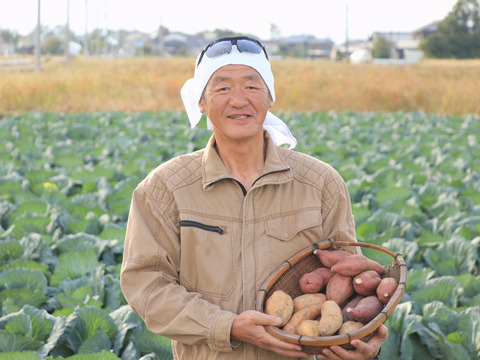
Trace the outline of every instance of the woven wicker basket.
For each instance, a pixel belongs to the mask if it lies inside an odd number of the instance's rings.
[[[302,346],[303,351],[310,354],[320,354],[324,348],[334,345],[342,346],[346,349],[354,349],[350,344],[350,340],[357,339],[367,341],[375,335],[379,326],[385,322],[400,301],[404,293],[407,279],[407,268],[401,253],[395,254],[387,249],[371,244],[359,242],[355,242],[353,246],[365,247],[384,252],[393,258],[393,262],[385,267],[385,272],[381,277],[394,277],[398,283],[397,290],[381,312],[374,319],[358,330],[344,335],[313,337],[292,334],[274,326],[266,326],[267,331],[276,337],[284,341]],[[265,302],[274,291],[281,289],[293,298],[303,294],[299,286],[299,280],[302,275],[315,269],[323,266],[316,255],[316,249],[333,250],[347,246],[352,247],[352,242],[334,241],[327,240],[304,249],[293,256],[280,265],[267,279],[257,294],[256,311],[264,312]]]

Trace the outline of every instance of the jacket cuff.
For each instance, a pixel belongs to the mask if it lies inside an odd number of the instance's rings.
[[[209,341],[209,348],[215,351],[230,352],[234,349],[233,348],[230,337],[231,337],[231,330],[233,322],[236,316],[236,314],[226,311],[221,311],[216,318],[213,323],[212,330]]]

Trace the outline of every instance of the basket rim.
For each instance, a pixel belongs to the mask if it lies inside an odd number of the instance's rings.
[[[329,240],[313,244],[298,252],[278,266],[266,280],[262,285],[257,295],[256,306],[257,311],[264,313],[264,306],[267,293],[277,280],[295,264],[304,258],[312,254],[317,250],[327,249],[334,246],[355,246],[366,247],[381,251],[391,256],[400,268],[400,275],[397,289],[389,301],[378,315],[368,323],[358,330],[342,335],[311,337],[289,333],[275,326],[265,326],[266,330],[274,336],[284,341],[302,346],[315,347],[326,347],[334,345],[344,345],[355,339],[361,339],[375,331],[386,321],[398,304],[403,296],[405,290],[407,278],[407,267],[402,255],[400,252],[395,253],[378,245],[362,242],[340,241]],[[386,267],[390,266],[389,263]]]

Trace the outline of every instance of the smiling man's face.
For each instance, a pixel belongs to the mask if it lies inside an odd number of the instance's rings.
[[[202,113],[206,113],[212,124],[216,139],[222,138],[232,141],[247,141],[254,138],[263,138],[263,124],[268,110],[272,107],[273,103],[267,87],[260,74],[254,69],[245,65],[227,65],[217,70],[211,77],[205,88],[204,94],[198,105]]]

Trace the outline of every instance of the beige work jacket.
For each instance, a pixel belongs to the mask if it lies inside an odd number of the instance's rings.
[[[150,330],[171,339],[175,359],[195,360],[234,359],[290,359],[248,344],[231,344],[230,331],[235,315],[255,307],[256,294],[266,279],[282,262],[307,246],[328,239],[355,241],[355,231],[349,196],[345,182],[331,166],[307,155],[274,145],[266,132],[267,150],[264,171],[248,192],[228,173],[214,147],[215,140],[213,135],[205,149],[175,158],[159,166],[140,183],[133,194],[127,227],[121,276],[122,290],[131,308],[142,317]]]

